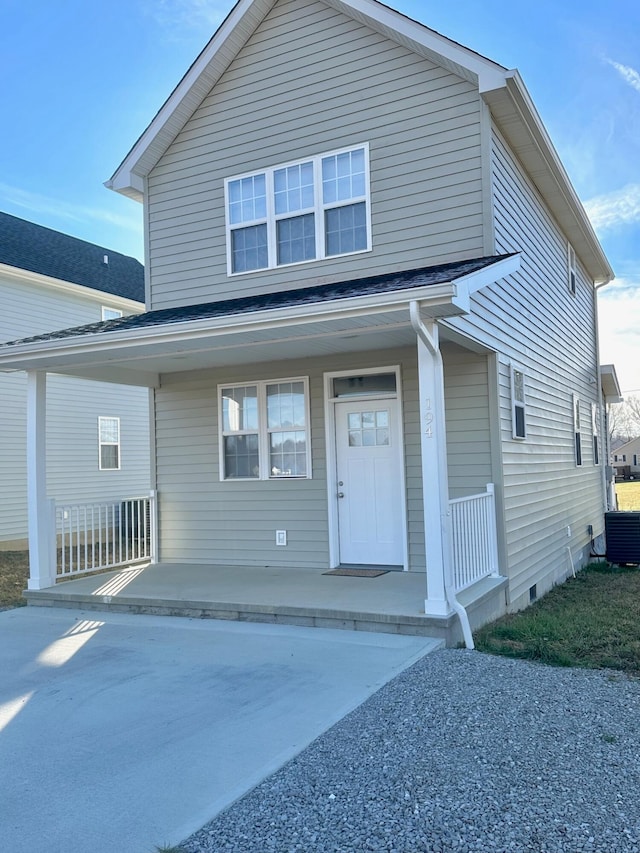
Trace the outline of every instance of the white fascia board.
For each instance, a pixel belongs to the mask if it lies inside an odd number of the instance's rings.
[[[119,168],[112,178],[104,182],[104,186],[141,203],[144,201],[144,182],[143,178],[136,174],[123,168],[124,163]]]
[[[42,274],[0,263],[0,276],[4,275],[18,281],[49,288],[89,298],[101,304],[108,302],[131,313],[143,313],[144,303],[104,291],[98,290],[87,286],[50,277]]]
[[[374,29],[397,41],[399,36],[402,43],[421,48],[429,54],[435,64],[442,64],[470,82],[477,84],[481,88],[496,88],[504,83],[505,69],[491,60],[431,29],[426,25],[374,0],[325,0],[327,4],[358,20],[365,22]]]
[[[453,280],[458,291],[456,303],[467,313],[471,312],[470,301],[470,296],[478,290],[517,271],[520,267],[521,255],[518,253],[498,261],[480,270],[462,276]]]
[[[265,328],[281,328],[328,319],[338,319],[361,315],[372,315],[406,307],[413,299],[425,305],[455,305],[457,288],[450,282],[440,284],[389,293],[344,299],[292,308],[274,309],[235,315],[189,321],[178,321],[165,325],[110,332],[106,341],[100,333],[13,345],[5,351],[0,345],[0,370],[13,367],[19,360],[21,369],[25,369],[25,362],[32,358],[40,360],[44,354],[50,355],[52,365],[59,356],[76,356],[80,359],[86,354],[103,351],[105,356],[132,345],[169,344],[187,339],[192,340],[209,337],[216,332],[234,333],[249,332]]]
[[[613,364],[600,365],[600,380],[601,386],[606,403],[617,403],[624,402],[624,400],[615,368]]]
[[[111,178],[105,182],[105,187],[142,201],[144,196],[144,179],[203,100],[247,40],[259,22],[274,4],[276,0],[239,0],[172,92]],[[153,159],[141,168],[141,162],[154,147],[156,151]],[[218,59],[217,67],[211,68]],[[250,16],[255,5],[255,14]],[[244,20],[249,15],[248,25]]]

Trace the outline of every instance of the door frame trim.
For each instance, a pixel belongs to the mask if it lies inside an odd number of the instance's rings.
[[[328,512],[329,558],[329,568],[335,568],[340,565],[340,552],[338,510],[336,497],[337,491],[337,452],[335,436],[335,403],[347,402],[355,398],[344,397],[336,398],[332,396],[332,380],[338,377],[385,373],[394,373],[396,377],[396,393],[372,395],[366,397],[372,400],[393,399],[397,400],[395,425],[400,444],[399,450],[402,462],[400,467],[401,509],[403,570],[407,571],[409,567],[408,556],[407,504],[406,485],[406,459],[405,455],[402,386],[400,365],[382,366],[327,372],[323,373],[324,385],[327,490]]]

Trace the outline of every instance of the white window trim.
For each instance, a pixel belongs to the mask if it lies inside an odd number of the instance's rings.
[[[527,406],[526,383],[526,373],[522,368],[514,364],[510,364],[511,407],[512,429],[512,439],[519,441],[524,441],[527,437]],[[522,376],[523,390],[524,401],[516,400],[515,391],[515,374],[519,372]],[[516,429],[516,410],[521,408],[523,415],[523,421],[524,435],[518,435]]]
[[[229,177],[224,180],[225,225],[227,264],[227,274],[234,277],[273,269],[277,269],[368,252],[372,249],[369,142],[355,144],[343,148],[301,158],[291,161]],[[322,199],[322,181],[321,164],[323,158],[350,152],[360,149],[364,149],[365,169],[365,195],[348,200],[324,205]],[[367,248],[344,253],[327,255],[325,251],[324,226],[324,211],[355,204],[365,202],[366,210]],[[274,206],[274,171],[312,162],[314,170],[314,191],[315,205],[313,209],[306,209],[276,216]],[[277,264],[276,221],[303,215],[307,213],[314,213],[316,257],[284,264]],[[265,174],[267,214],[265,218],[244,222],[238,225],[232,226],[229,220],[229,183],[239,180]],[[231,232],[237,228],[244,228],[267,223],[268,266],[259,268],[234,272],[233,268]]]
[[[282,481],[295,481],[312,479],[312,466],[310,417],[309,378],[298,376],[272,379],[237,382],[226,382],[218,385],[219,455],[219,481],[227,483],[237,482]],[[307,474],[303,476],[272,476],[269,465],[269,431],[267,417],[267,401],[266,390],[267,386],[287,382],[302,382],[304,387],[305,405],[306,467]],[[257,430],[224,431],[222,394],[223,388],[239,388],[256,386],[258,409],[258,425]],[[254,434],[258,433],[258,447],[259,477],[233,477],[227,478],[225,474],[224,437],[230,435]],[[283,431],[299,431],[299,427]]]
[[[592,445],[593,461],[594,465],[600,465],[602,451],[600,439],[600,434],[598,412],[598,406],[595,402],[591,404],[592,414],[592,438],[593,440]]]
[[[113,319],[117,319],[123,317],[123,311],[109,306],[101,305],[101,317],[102,321],[105,321]],[[113,316],[106,316],[109,314]]]
[[[572,401],[573,442],[574,448],[574,458],[576,467],[581,467],[583,464],[583,454],[580,415],[580,397],[576,394],[572,394]]]
[[[99,470],[103,471],[112,471],[121,470],[121,426],[119,417],[107,416],[98,416],[98,454]],[[105,468],[102,464],[102,446],[116,446],[118,449],[118,466]],[[101,439],[102,431],[101,427],[103,421],[115,421],[117,424],[118,442],[106,442]]]
[[[567,285],[570,293],[575,296],[577,289],[577,264],[575,251],[569,242],[567,245]]]

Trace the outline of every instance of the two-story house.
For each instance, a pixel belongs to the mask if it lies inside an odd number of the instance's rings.
[[[5,213],[0,213],[0,341],[47,333],[71,325],[97,323],[119,317],[138,314],[144,310],[144,269],[138,260]],[[54,375],[47,384],[46,457],[47,496],[61,503],[88,503],[125,495],[149,493],[149,402],[146,390],[125,385],[109,385],[68,375]],[[0,374],[0,550],[19,550],[27,547],[27,375],[22,371]]]
[[[464,589],[472,622],[525,605],[588,560],[593,541],[602,533],[606,501],[601,388],[595,330],[595,290],[614,275],[519,75],[373,0],[239,0],[107,184],[144,205],[148,312],[90,334],[81,328],[0,348],[0,366],[19,366],[37,377],[48,370],[127,381],[154,389],[154,461],[160,562],[201,567],[215,581],[217,568],[274,567],[319,573],[338,567],[427,575],[414,610],[450,627],[452,612],[467,620],[457,595]],[[491,606],[474,612],[473,602],[489,595]],[[52,582],[45,570],[33,588]]]

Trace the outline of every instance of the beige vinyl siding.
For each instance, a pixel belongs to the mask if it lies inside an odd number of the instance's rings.
[[[476,256],[483,253],[483,209],[479,97],[472,85],[319,2],[304,6],[297,0],[281,0],[271,11],[151,173],[148,184],[151,296],[153,309],[297,287]],[[223,187],[225,178],[361,143],[370,143],[372,252],[227,277]]]
[[[89,381],[49,374],[47,381],[47,489],[49,497],[59,501],[78,502],[114,499],[148,492],[150,485],[149,464],[149,418],[148,391],[144,389]],[[2,483],[0,494],[0,549],[3,542],[25,546],[27,534],[26,424],[27,378],[23,371],[9,374],[0,373],[0,468]],[[8,275],[0,279],[0,339],[6,341],[43,333],[56,329],[100,321],[102,300],[76,292],[41,285]],[[120,471],[98,471],[98,415],[112,415],[121,417],[121,447],[122,467]]]
[[[593,464],[591,433],[591,403],[597,400],[596,342],[593,326],[595,292],[578,262],[577,294],[571,296],[567,284],[567,241],[499,134],[494,131],[493,164],[496,252],[522,252],[521,271],[482,290],[473,298],[473,312],[468,318],[452,320],[451,324],[499,352],[499,389],[504,489],[503,499],[511,603],[528,603],[528,589],[536,583],[538,595],[569,571],[567,545],[576,565],[588,560],[589,542],[586,525],[593,524],[596,535],[602,531],[601,467]],[[510,369],[512,362],[525,372],[527,440],[512,439]],[[582,410],[583,467],[575,467],[572,407],[572,393],[579,394]]]
[[[161,533],[160,552],[161,560],[234,565],[275,565],[320,569],[329,566],[324,380],[325,372],[401,364],[403,386],[410,559],[412,567],[424,571],[424,548],[416,384],[417,370],[415,350],[391,350],[372,353],[316,359],[295,363],[274,363],[216,371],[204,371],[164,376],[156,397],[157,477]],[[281,378],[293,376],[309,376],[313,478],[303,480],[219,481],[217,384]],[[275,546],[275,530],[287,530],[288,546]]]
[[[48,378],[47,399],[47,484],[49,496],[63,502],[84,502],[100,500],[114,500],[148,493],[150,486],[150,467],[148,390],[144,388],[83,380],[72,377],[52,376]],[[115,417],[120,418],[120,470],[99,470],[98,416]]]
[[[441,348],[443,353],[445,384],[445,403],[449,490],[450,499],[483,493],[488,483],[492,482],[492,466],[487,357],[463,349],[454,345],[444,343]]]
[[[8,341],[88,323],[101,321],[101,302],[60,289],[36,284],[8,276],[4,277],[0,274],[0,303],[2,310],[0,317],[0,342]]]

